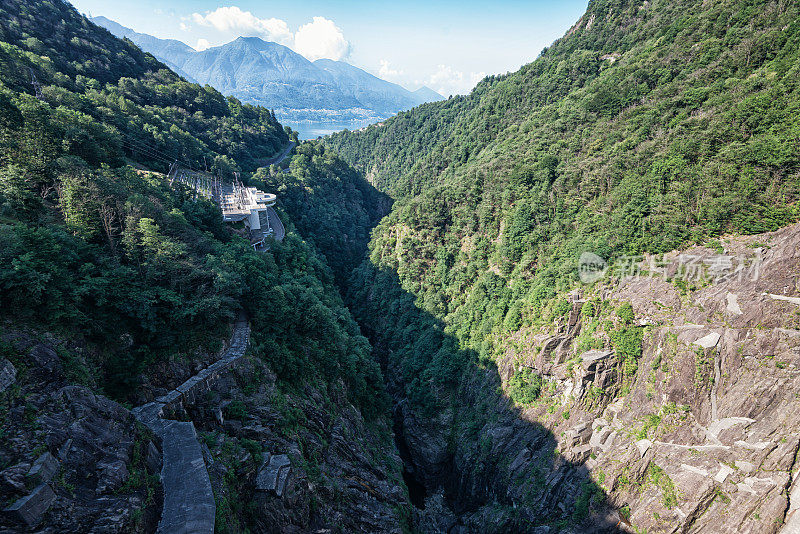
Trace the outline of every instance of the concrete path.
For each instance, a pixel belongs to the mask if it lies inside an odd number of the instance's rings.
[[[286,148],[282,153],[275,157],[267,161],[266,165],[273,165],[271,164],[277,165],[281,163],[289,154],[294,147],[296,142],[290,141]]]
[[[180,534],[213,533],[215,521],[215,502],[213,492],[193,423],[176,421],[167,421],[161,434],[163,445],[163,460],[162,478],[165,491],[162,517],[157,532]]]
[[[215,522],[215,502],[213,492],[193,423],[163,419],[164,411],[173,411],[194,403],[195,399],[206,390],[223,374],[228,371],[245,352],[249,342],[250,326],[243,314],[235,324],[229,348],[224,352],[221,358],[189,379],[172,391],[154,401],[133,409],[133,415],[161,439],[163,460],[161,475],[164,492],[162,515],[157,532],[161,534],[213,534]]]

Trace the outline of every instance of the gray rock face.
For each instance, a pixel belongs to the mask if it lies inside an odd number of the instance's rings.
[[[63,367],[59,357],[55,350],[51,347],[37,342],[30,351],[28,355],[29,360],[34,364],[33,373],[39,378],[44,381],[49,381],[58,378],[63,371]]]
[[[162,464],[162,459],[160,451],[156,447],[152,442],[148,442],[146,455],[145,462],[147,469],[150,474],[154,474],[160,472]]]
[[[447,477],[448,443],[446,432],[452,421],[452,413],[446,409],[435,418],[425,419],[418,417],[408,402],[401,401],[395,409],[397,412],[395,416],[401,423],[402,434],[410,454],[410,460],[416,475],[421,481],[434,487],[441,484],[443,479]]]
[[[115,460],[108,463],[102,463],[98,464],[99,473],[97,486],[95,491],[97,495],[100,495],[113,492],[122,486],[129,476],[129,472],[125,462],[121,460]]]
[[[5,491],[19,494],[24,492],[26,487],[26,474],[32,465],[23,462],[9,467],[0,472],[0,481]]]
[[[267,455],[260,469],[256,478],[256,489],[260,491],[273,491],[278,497],[282,496],[286,485],[286,481],[291,471],[291,463],[287,455],[282,454],[280,455]]]
[[[637,376],[627,395],[617,394],[611,403],[589,408],[573,406],[573,413],[595,418],[591,443],[595,457],[584,464],[595,474],[602,472],[611,501],[631,507],[631,522],[639,531],[662,532],[776,533],[784,520],[783,533],[800,532],[799,492],[792,480],[798,448],[799,409],[795,391],[799,388],[800,342],[796,313],[800,290],[797,274],[800,263],[800,224],[773,233],[725,240],[725,254],[758,257],[761,276],[733,276],[719,279],[682,295],[666,281],[645,278],[629,280],[607,291],[605,298],[632,304],[637,317],[647,317],[650,325],[645,336]],[[666,499],[663,487],[637,488],[620,481],[649,481],[657,471],[674,489],[674,499]],[[710,264],[716,252],[700,247],[684,251]],[[676,272],[679,251],[665,256],[669,272]],[[559,441],[571,451],[581,445],[568,442],[568,431]],[[768,244],[767,248],[755,249],[750,246],[755,241]],[[613,442],[613,446],[602,446],[604,440]]]
[[[16,368],[7,359],[3,358],[0,361],[0,392],[3,392],[16,382]]]
[[[708,349],[716,347],[721,337],[719,333],[713,332],[693,342],[693,344],[705,349]]]
[[[0,532],[18,532],[22,527],[39,528],[49,532],[116,532],[140,528],[152,530],[149,511],[146,506],[147,488],[129,488],[121,491],[134,455],[138,432],[130,412],[118,404],[83,387],[67,384],[58,353],[52,345],[38,341],[39,337],[8,329],[2,337],[26,364],[26,372],[16,376],[15,387],[7,389],[5,395],[10,407],[3,422],[4,438],[0,451],[0,459],[7,467],[0,472],[0,495],[4,503],[13,503],[0,517]]]
[[[419,532],[425,534],[436,534],[444,532],[452,532],[457,522],[458,518],[446,504],[443,493],[440,491],[425,499],[425,514],[415,510],[417,517],[415,523]]]
[[[58,460],[48,452],[45,452],[35,461],[27,475],[29,479],[34,480],[36,484],[41,484],[49,482],[57,472],[60,466]]]
[[[18,500],[3,511],[14,520],[24,524],[29,528],[34,528],[40,524],[44,515],[50,507],[56,498],[55,494],[49,485],[45,484],[41,484],[34,489],[30,494]]]
[[[454,504],[458,522],[450,531],[466,528],[476,532],[531,532],[551,510],[569,516],[573,504],[580,501],[581,485],[588,482],[603,491],[613,508],[588,519],[580,533],[606,526],[614,531],[663,533],[686,532],[800,534],[800,477],[795,477],[800,439],[800,405],[796,393],[800,388],[800,323],[797,318],[800,290],[800,228],[800,223],[771,234],[725,239],[725,253],[760,259],[760,277],[734,276],[700,284],[686,293],[660,278],[639,278],[584,287],[581,300],[597,299],[613,311],[598,317],[590,336],[574,313],[549,327],[516,333],[497,362],[497,373],[504,382],[522,365],[533,368],[544,380],[542,399],[513,417],[506,417],[507,398],[490,402],[493,374],[477,372],[460,386],[455,419],[469,419],[476,409],[490,413],[480,428],[457,429],[447,460],[439,465],[448,504]],[[403,441],[416,449],[409,453],[415,466],[438,462],[438,438],[447,436],[436,428],[435,420],[401,413]],[[613,310],[628,301],[635,311],[635,325],[644,325],[641,356],[629,369],[601,322],[608,320],[619,330]],[[417,514],[417,526],[444,525],[452,510],[432,506]],[[709,264],[717,252],[700,246],[684,252],[699,257],[699,264]],[[675,275],[680,251],[665,255],[669,276]],[[577,348],[588,338],[606,348],[584,352]],[[404,407],[402,383],[392,393]],[[615,510],[627,505],[631,517],[620,517]],[[435,464],[414,474],[438,472]],[[390,382],[393,374],[391,355],[387,356]],[[759,250],[752,247],[755,242],[768,244]],[[525,521],[512,526],[513,517]]]

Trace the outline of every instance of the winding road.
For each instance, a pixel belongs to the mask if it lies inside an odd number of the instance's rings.
[[[282,153],[279,155],[267,160],[265,165],[277,165],[281,163],[289,154],[296,144],[294,141],[290,141],[289,143]]]
[[[285,236],[285,229],[280,219],[275,211],[272,207],[268,207],[267,211],[270,223],[270,226],[273,230],[273,236],[276,241],[282,241]]]

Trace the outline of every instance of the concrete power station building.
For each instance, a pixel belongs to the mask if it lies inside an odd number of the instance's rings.
[[[257,250],[264,246],[264,241],[267,237],[274,236],[278,240],[282,239],[284,231],[282,224],[272,208],[276,201],[276,195],[264,192],[254,187],[246,187],[239,185],[235,185],[232,192],[222,195],[221,206],[224,222],[231,222],[243,221],[249,233],[251,245]]]

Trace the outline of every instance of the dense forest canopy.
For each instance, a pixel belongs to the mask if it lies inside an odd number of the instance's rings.
[[[394,280],[381,272],[395,272],[401,285],[415,299],[417,307],[442,321],[462,344],[490,362],[516,330],[549,323],[559,310],[556,294],[576,287],[579,254],[589,250],[605,258],[669,251],[689,242],[706,242],[726,233],[756,233],[777,229],[799,219],[800,184],[800,9],[796,3],[777,0],[662,1],[594,0],[581,20],[534,61],[513,74],[486,77],[470,94],[418,107],[363,131],[335,133],[323,140],[378,188],[397,199],[391,214],[380,223],[370,244],[370,261],[361,266],[354,289],[360,295],[386,295]],[[441,363],[458,357],[437,355],[436,343],[417,351],[397,342],[401,360],[408,358],[409,379],[425,369],[443,381],[452,382],[452,369]],[[370,303],[359,313],[374,330],[419,345],[426,336],[409,336],[384,318],[381,306]]]
[[[158,170],[165,170],[175,159],[198,169],[204,165],[228,177],[232,171],[253,171],[259,164],[277,153],[288,141],[287,134],[269,110],[244,104],[233,98],[227,98],[211,87],[188,83],[127,40],[122,41],[92,23],[66,3],[54,0],[42,2],[5,2],[0,8],[0,68],[4,74],[0,86],[4,108],[13,103],[23,105],[22,113],[37,114],[37,120],[59,139],[62,152],[78,156],[94,165],[104,162],[120,165],[126,156]],[[40,104],[28,96],[35,95],[34,80],[41,86]],[[34,129],[27,137],[32,144],[36,142]],[[28,159],[28,153],[20,153],[19,160]]]
[[[174,160],[196,168],[205,160],[210,170],[226,179],[239,170],[248,175],[285,148],[291,137],[268,109],[241,104],[209,87],[187,83],[129,42],[117,39],[59,0],[7,1],[0,6],[0,225],[0,308],[5,324],[50,331],[88,346],[93,358],[70,360],[72,377],[122,401],[135,395],[141,379],[157,362],[219,349],[238,310],[245,309],[253,326],[252,352],[267,361],[285,388],[312,383],[324,388],[342,379],[352,400],[369,416],[381,416],[387,406],[379,369],[370,357],[370,347],[342,302],[326,261],[287,224],[289,231],[283,243],[273,243],[269,252],[255,252],[248,242],[223,224],[219,207],[177,185],[171,187],[163,174]],[[323,165],[345,167],[330,158],[294,167],[321,174]]]

